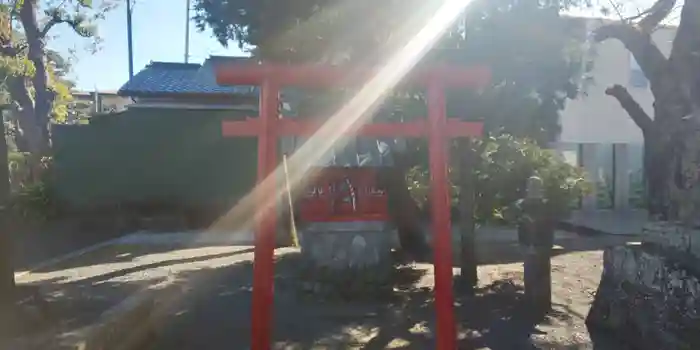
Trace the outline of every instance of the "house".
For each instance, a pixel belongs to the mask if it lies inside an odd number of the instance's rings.
[[[68,117],[68,122],[74,122],[86,116],[102,113],[113,113],[123,111],[132,101],[128,96],[121,96],[115,91],[96,91],[76,91],[72,92],[73,100],[71,104],[71,112]]]
[[[159,62],[152,62],[137,74],[119,89],[118,94],[133,99],[133,104],[129,105],[129,109],[150,108],[216,109],[257,109],[257,88],[252,86],[221,86],[216,83],[214,68],[217,64],[227,62],[244,62],[249,59],[245,57],[234,57],[212,56],[202,64]]]
[[[202,64],[190,64],[153,62],[136,75],[119,90],[119,94],[133,99],[134,103],[127,107],[131,110],[149,108],[167,109],[224,110],[248,111],[250,116],[257,113],[257,104],[258,88],[254,86],[221,86],[216,83],[214,67],[219,64],[246,63],[251,59],[244,57],[232,57],[212,56]],[[380,141],[368,139],[352,140],[344,149],[334,149],[319,162],[323,164],[366,165],[377,166],[391,162],[387,146]],[[303,137],[281,137],[280,142],[283,153],[291,153],[303,143]],[[292,116],[293,97],[283,103],[283,109]],[[294,91],[286,91],[288,98]]]

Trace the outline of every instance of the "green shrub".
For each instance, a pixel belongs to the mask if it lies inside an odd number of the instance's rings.
[[[54,215],[56,209],[53,192],[51,186],[44,182],[38,182],[38,183],[26,185],[21,189],[13,194],[10,199],[9,208],[13,214],[25,219],[47,220]]]
[[[514,209],[516,202],[525,197],[527,179],[534,174],[543,180],[546,201],[553,216],[565,217],[576,204],[583,194],[590,190],[590,185],[586,182],[582,169],[568,164],[552,150],[547,150],[528,140],[517,139],[509,135],[481,139],[475,145],[479,156],[473,174],[476,178],[476,217],[479,222],[495,221],[509,223],[515,222],[520,214]],[[407,172],[407,181],[411,194],[421,208],[425,208],[429,192],[429,175],[425,167],[417,166]],[[458,201],[459,189],[458,172],[452,170],[454,163],[450,170],[452,204],[455,208],[459,205]],[[452,161],[456,158],[453,151]]]
[[[52,161],[51,157],[45,157],[41,159],[41,170],[40,179],[35,182],[30,181],[29,176],[21,180],[13,190],[11,194],[8,207],[12,214],[24,219],[37,220],[46,220],[54,216],[57,210],[57,206],[55,200],[55,194],[50,177]],[[27,162],[21,162],[27,158],[19,158],[15,160],[24,167],[28,167]],[[14,160],[10,157],[10,166]]]

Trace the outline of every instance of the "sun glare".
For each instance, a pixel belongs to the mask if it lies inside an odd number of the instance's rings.
[[[350,135],[367,121],[386,96],[419,61],[440,37],[443,32],[451,26],[471,1],[459,0],[446,0],[430,17],[423,13],[415,13],[419,18],[417,29],[403,28],[402,33],[406,33],[405,44],[394,54],[388,57],[374,76],[370,78],[348,102],[340,108],[324,123],[322,127],[303,144],[288,161],[288,172],[289,184],[293,191],[303,186],[309,178],[314,177],[308,171],[335,146],[343,146],[343,135]],[[257,205],[256,200],[257,192],[268,186],[275,186],[285,176],[283,166],[278,166],[269,176],[227,213],[209,228],[213,231],[225,231],[228,227],[252,228],[257,216],[269,211],[282,201],[284,191],[274,191],[275,196]],[[406,21],[412,25],[415,21]]]

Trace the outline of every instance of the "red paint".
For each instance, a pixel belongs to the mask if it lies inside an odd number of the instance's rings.
[[[277,226],[276,221],[277,217],[272,203],[267,202],[275,197],[276,185],[274,179],[270,176],[275,169],[277,161],[277,139],[272,133],[278,113],[279,97],[278,86],[268,80],[262,84],[260,102],[260,110],[258,144],[258,184],[256,221],[257,225],[255,238],[253,290],[251,324],[252,329],[251,336],[252,350],[269,350],[272,331],[272,318],[275,235]]]
[[[277,137],[283,135],[312,135],[321,124],[307,121],[278,119],[279,87],[283,85],[326,86],[360,83],[377,70],[366,70],[352,71],[339,67],[259,65],[235,65],[217,68],[217,82],[224,84],[242,84],[261,85],[260,117],[239,121],[223,121],[221,133],[225,136],[258,136],[258,183],[255,252],[252,315],[252,350],[269,350],[272,331],[274,256],[276,222],[276,213],[266,200],[273,198],[277,189],[275,181],[264,181],[274,170],[277,165]],[[437,317],[437,350],[456,350],[456,326],[454,320],[452,281],[452,257],[449,189],[447,176],[448,140],[453,137],[478,136],[482,131],[482,124],[447,119],[444,89],[448,87],[482,87],[489,83],[490,73],[485,68],[441,67],[429,69],[418,69],[408,77],[406,81],[428,85],[428,118],[403,124],[369,124],[360,127],[355,134],[365,136],[428,137],[430,158],[433,247],[435,252],[435,301]],[[384,199],[371,199],[368,203],[366,211],[359,213],[349,211],[346,203],[340,203],[339,210],[333,216],[311,204],[304,214],[318,220],[342,221],[375,218],[386,218]],[[355,169],[329,170],[326,176],[334,176],[354,174]],[[371,175],[350,175],[358,177],[358,182],[371,183]]]
[[[221,65],[216,68],[216,75],[217,83],[221,85],[258,85],[268,77],[274,77],[277,83],[283,86],[324,87],[333,86],[344,86],[361,85],[368,81],[380,71],[381,67],[353,69],[341,66],[300,65],[244,64]],[[484,88],[491,81],[490,69],[483,67],[475,67],[441,66],[443,67],[417,68],[403,80],[407,83],[425,85],[430,79],[437,79],[447,87]]]
[[[386,192],[378,186],[378,173],[376,168],[365,167],[359,168],[326,167],[317,170],[318,175],[301,196],[299,211],[300,218],[306,222],[337,222],[360,221],[386,221],[390,219],[388,208],[388,201]],[[352,191],[341,188],[340,184],[344,183],[346,178],[352,186]],[[355,202],[354,209],[351,201],[353,194]]]
[[[428,120],[426,118],[411,122],[401,123],[375,123],[362,126],[352,134],[356,135],[371,137],[421,137],[427,135],[428,125]],[[287,119],[280,119],[274,123],[276,124],[272,133],[278,136],[308,136],[312,135],[321,127],[322,123],[299,120]],[[260,125],[258,118],[248,118],[243,121],[222,121],[222,136],[254,136],[259,133]],[[483,123],[479,122],[466,122],[455,119],[447,119],[447,136],[452,137],[474,137],[482,135],[483,131]]]
[[[429,120],[429,138],[430,196],[432,205],[431,218],[433,240],[435,287],[435,306],[437,315],[437,349],[456,350],[456,326],[454,318],[452,278],[452,257],[450,211],[450,203],[447,166],[448,155],[446,126],[447,126],[444,88],[441,81],[433,81],[428,84],[427,97]]]

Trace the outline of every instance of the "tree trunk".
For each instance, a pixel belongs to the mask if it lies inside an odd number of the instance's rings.
[[[669,187],[669,182],[671,177],[667,170],[671,166],[668,164],[672,159],[672,155],[664,151],[666,147],[659,138],[650,136],[644,137],[644,152],[643,165],[646,181],[648,205],[649,217],[659,220],[669,220],[672,215],[670,211],[670,200],[668,191]]]
[[[9,228],[6,207],[9,195],[9,175],[7,157],[7,146],[4,127],[4,123],[2,123],[2,139],[0,145],[0,166],[4,166],[4,169],[0,170],[0,327],[4,333],[10,330],[13,320],[16,295],[13,260],[13,251],[14,246],[11,232],[8,231]]]
[[[410,193],[406,181],[407,160],[405,159],[406,155],[392,149],[392,156],[394,160],[394,166],[386,169],[384,173],[383,181],[390,201],[390,214],[397,227],[401,248],[405,252],[417,259],[425,258],[428,248],[425,241],[423,229],[420,219],[420,210]]]
[[[33,104],[33,119],[35,126],[37,135],[31,135],[35,138],[33,148],[39,148],[36,150],[32,150],[32,154],[39,156],[47,154],[50,149],[49,124],[51,110],[55,95],[53,91],[49,88],[48,75],[45,53],[45,36],[39,28],[39,23],[37,17],[37,0],[29,0],[23,2],[19,12],[19,16],[26,36],[27,44],[27,58],[35,65],[35,73],[31,80],[35,93]],[[30,111],[24,106],[30,103],[20,103],[27,114],[25,118],[29,118]]]
[[[17,146],[22,146],[23,150],[33,154],[40,153],[43,148],[44,141],[42,139],[43,134],[40,127],[36,122],[36,115],[34,105],[27,86],[23,77],[7,79],[11,96],[19,104],[21,109],[18,113],[17,117],[20,135],[18,137],[21,142]]]
[[[468,295],[473,295],[478,281],[477,270],[475,219],[475,181],[474,170],[476,154],[471,140],[469,139],[460,142],[458,155],[459,167],[460,191],[459,201],[461,245],[460,248],[460,260],[461,272],[459,281],[462,288]]]

